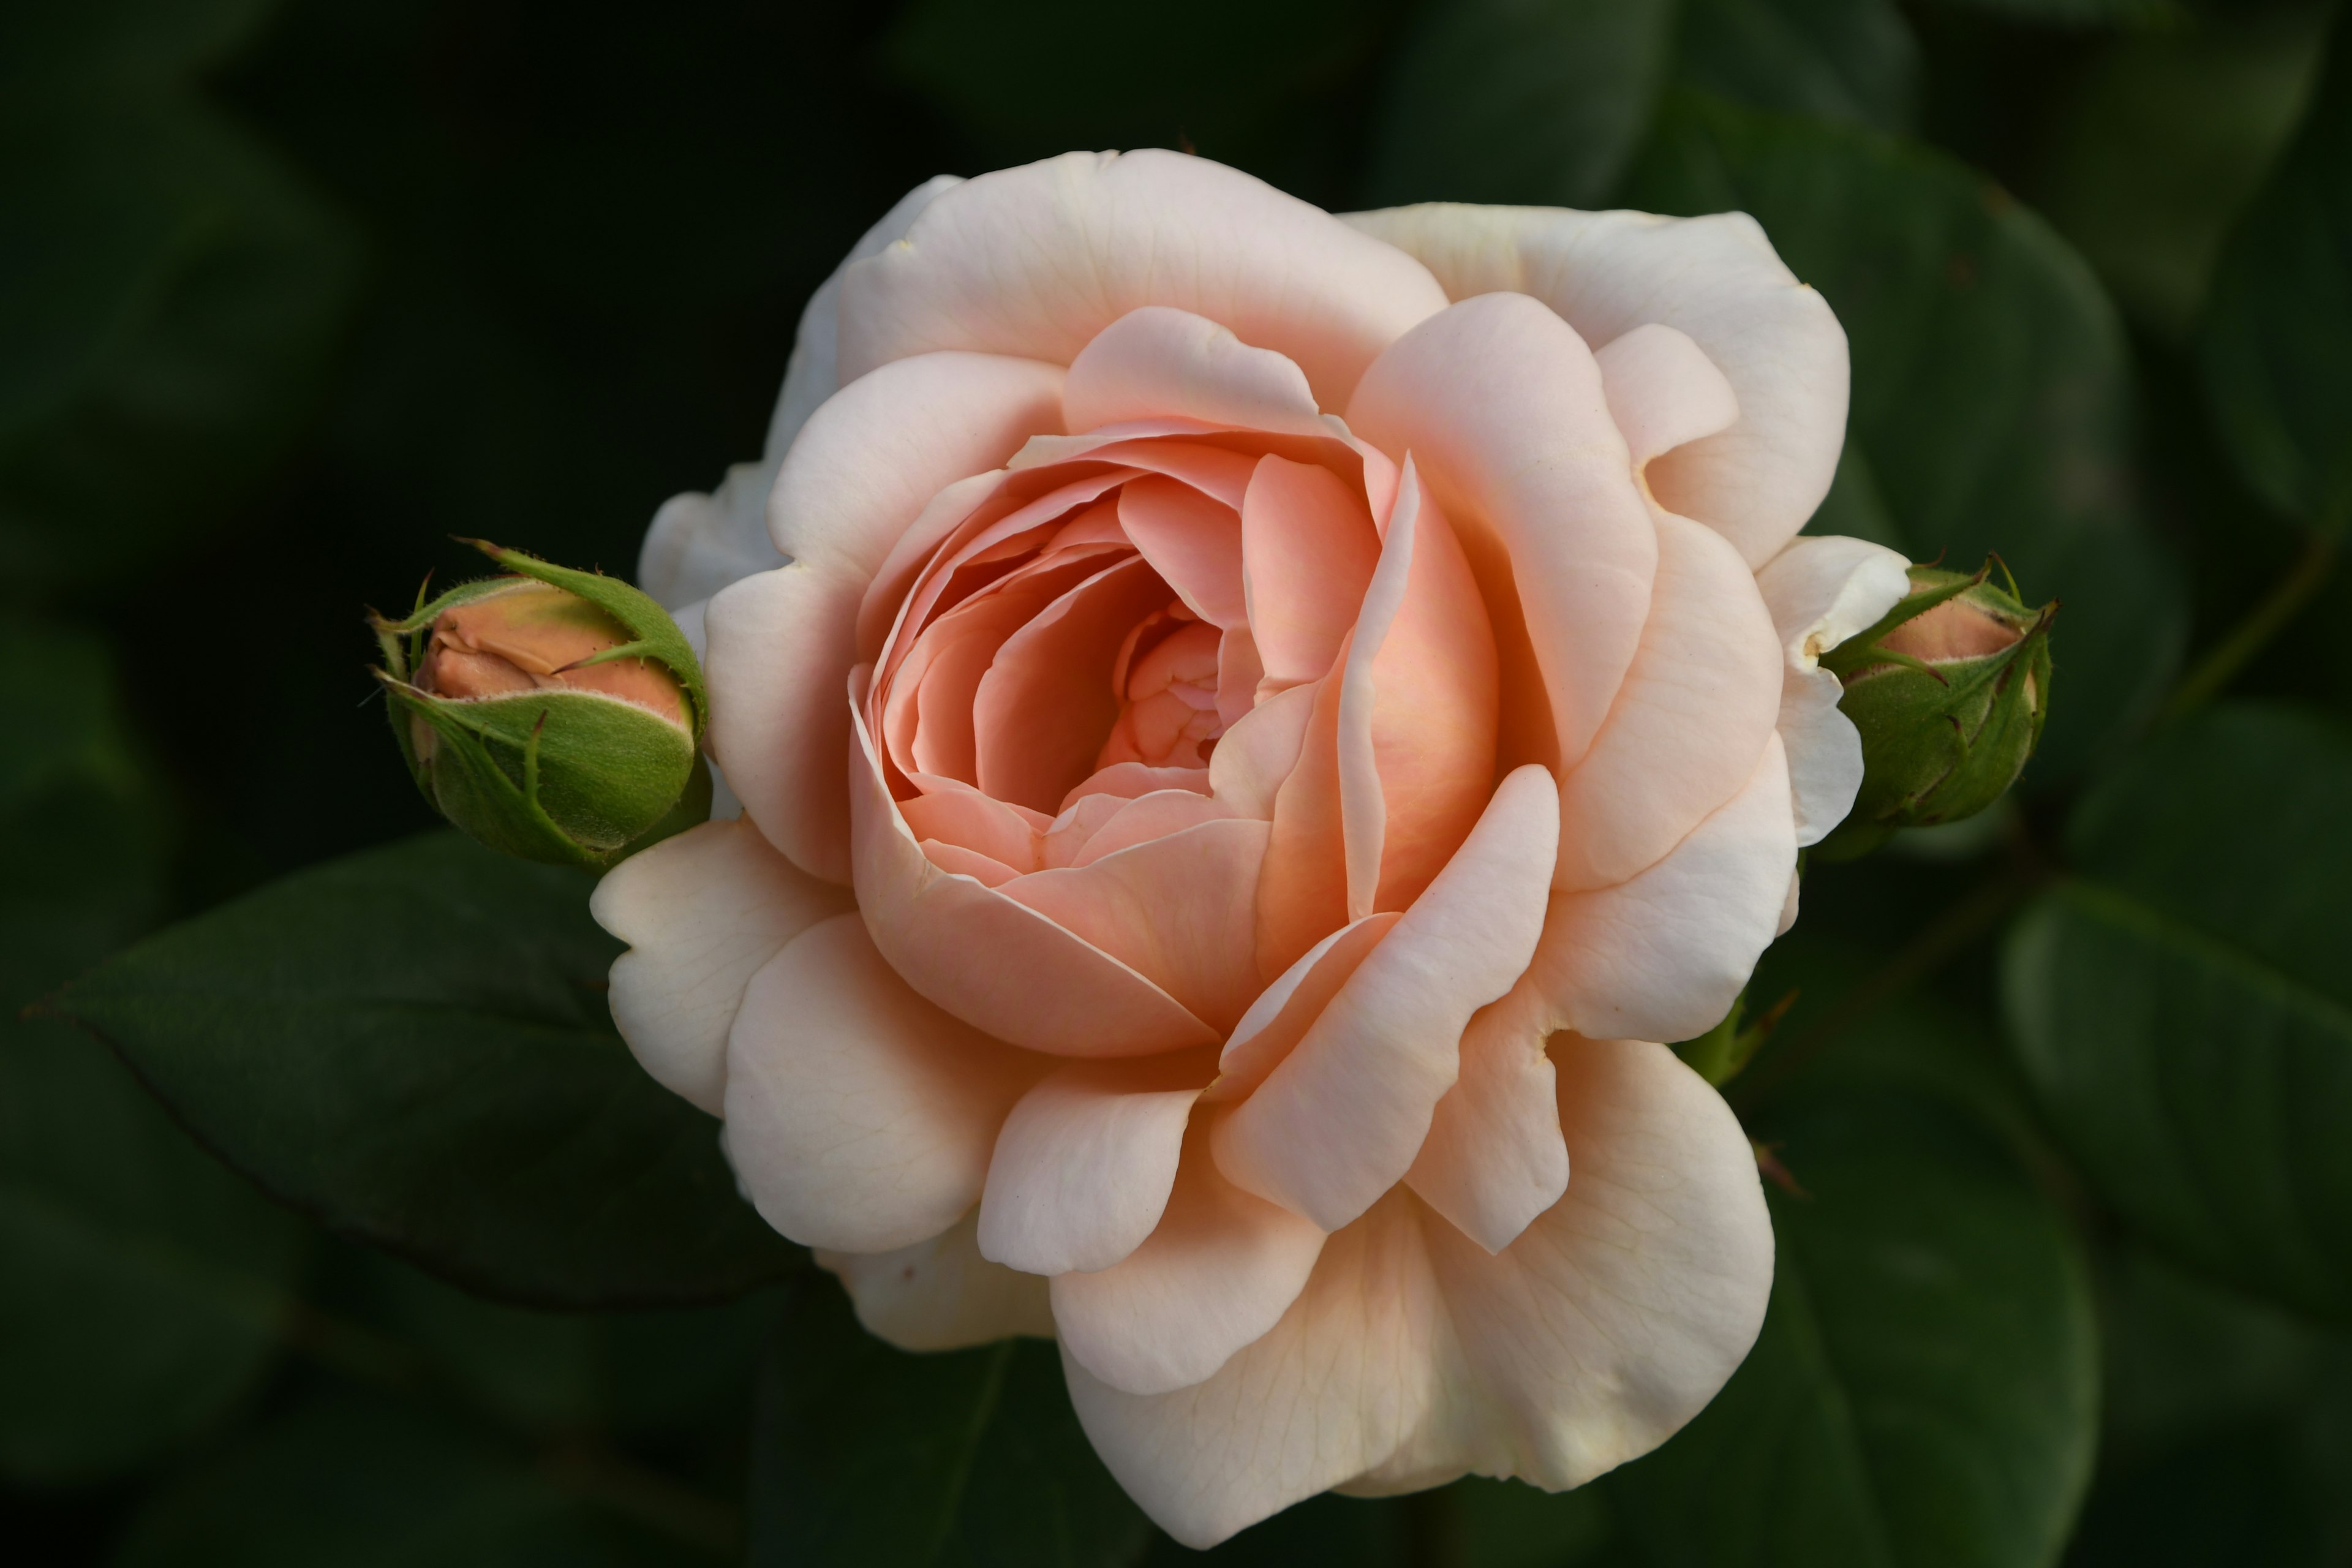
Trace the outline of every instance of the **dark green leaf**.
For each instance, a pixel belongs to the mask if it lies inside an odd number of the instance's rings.
[[[93,89],[147,87],[215,65],[248,41],[277,5],[278,0],[18,0],[0,12],[0,92],[15,102],[32,93],[60,99],[88,95]]]
[[[1804,1194],[1769,1189],[1779,1247],[1772,1301],[1758,1345],[1717,1399],[1667,1446],[1604,1482],[1622,1522],[1661,1567],[1788,1564],[1819,1568],[1925,1563],[2025,1568],[2056,1561],[2088,1477],[2095,1433],[2096,1345],[2084,1273],[2061,1218],[1997,1139],[1953,1102],[1885,1083],[1848,1082],[1776,1100],[1762,1127]]]
[[[756,1568],[1108,1568],[1135,1562],[1148,1535],[1147,1522],[1095,1457],[1068,1403],[1057,1353],[1051,1344],[1018,1340],[948,1354],[908,1355],[865,1334],[829,1280],[804,1287],[774,1342],[762,1379],[752,1461],[751,1560]]]
[[[2129,498],[2126,356],[2117,319],[2085,267],[2047,226],[1981,177],[1940,154],[1850,128],[1763,116],[1692,97],[1677,100],[1633,179],[1633,205],[1677,214],[1740,209],[1756,216],[1792,269],[1828,298],[1851,340],[1853,380],[1848,441],[1866,463],[1869,485],[1851,480],[1841,510],[1866,490],[1906,553],[1969,570],[1998,551],[2033,602],[2060,598],[2051,719],[2029,780],[2063,776],[2143,717],[2167,686],[2186,631],[2182,593],[2171,561],[2141,529]],[[1813,526],[1822,531],[1844,521],[1832,513]]]
[[[2346,933],[2352,931],[2352,739],[2322,721],[2287,710],[2248,706],[2214,710],[2168,731],[2128,760],[2078,809],[2067,839],[2077,874],[2056,884],[2013,928],[2002,961],[2007,1008],[2023,1065],[2052,1122],[2108,1202],[2179,1258],[2254,1292],[2342,1321],[2352,1317],[2352,966],[2346,963]]]
[[[2218,270],[2202,336],[2207,390],[2216,417],[2247,478],[2266,499],[2290,513],[2339,533],[2352,523],[2352,28],[2338,21],[2316,99],[2280,166],[2232,234]]]
[[[585,875],[504,860],[449,833],[431,834],[308,871],[142,943],[70,988],[63,1010],[110,1041],[205,1142],[281,1197],[487,1294],[556,1306],[685,1302],[724,1297],[793,1270],[801,1256],[738,1197],[710,1118],[659,1089],[636,1068],[608,1018],[604,973],[619,949],[587,917]]]
[[[1937,0],[1937,4],[1957,10],[1974,10],[2004,16],[2019,21],[2077,27],[2118,24],[2147,24],[2171,21],[2180,15],[2179,0]]]
[[[0,130],[0,581],[16,597],[138,564],[223,521],[270,474],[301,428],[355,290],[357,247],[343,225],[268,153],[207,110],[171,96],[152,95],[106,111],[36,115],[19,106]]]
[[[149,1500],[131,1521],[113,1562],[117,1568],[302,1568],[432,1564],[436,1568],[610,1568],[727,1561],[725,1510],[708,1501],[639,1487],[624,1496],[633,1508],[593,1510],[587,1504],[616,1490],[591,1464],[558,1462],[537,1468],[439,1419],[403,1407],[340,1400],[302,1407],[213,1463],[189,1473]]]
[[[1675,16],[1671,0],[1463,0],[1426,7],[1399,50],[1375,137],[1369,184],[1373,205],[1432,200],[1595,206],[1613,189],[1645,130],[1668,71]]]
[[[1687,0],[1681,21],[1678,46],[1684,77],[1695,86],[1759,108],[1900,130],[1911,123],[1918,71],[1918,47],[1911,28],[1892,0]]]

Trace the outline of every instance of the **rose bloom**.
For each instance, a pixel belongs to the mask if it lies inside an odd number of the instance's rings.
[[[1874,621],[1906,590],[1902,558],[1857,540],[1794,538],[1831,483],[1847,413],[1847,350],[1832,311],[1784,268],[1752,219],[1435,205],[1335,217],[1210,161],[1150,152],[1075,155],[913,192],[809,303],[762,463],[663,508],[646,543],[641,578],[707,650],[712,754],[742,812],[659,844],[606,876],[594,911],[632,949],[613,970],[613,1012],[650,1074],[724,1121],[724,1146],[759,1212],[841,1278],[867,1329],[911,1351],[1053,1335],[1085,1430],[1119,1482],[1177,1540],[1202,1547],[1315,1492],[1396,1493],[1475,1473],[1569,1489],[1657,1446],[1708,1402],[1753,1343],[1769,1294],[1774,1244],[1750,1146],[1725,1101],[1664,1046],[1714,1026],[1795,908],[1795,855],[1843,816],[1862,776],[1860,747],[1816,656]]]

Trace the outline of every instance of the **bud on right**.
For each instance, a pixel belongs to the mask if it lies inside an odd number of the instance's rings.
[[[1909,571],[1912,590],[1875,626],[1822,656],[1822,666],[1838,675],[1845,689],[1839,706],[1861,734],[1865,773],[1853,809],[1816,851],[1829,859],[1847,858],[1868,851],[1898,827],[1948,824],[1975,815],[1995,803],[2017,778],[2039,741],[2047,711],[2052,673],[2049,633],[2058,605],[2026,607],[2011,580],[2008,592],[1990,583],[1990,562],[1972,575],[1916,565]]]

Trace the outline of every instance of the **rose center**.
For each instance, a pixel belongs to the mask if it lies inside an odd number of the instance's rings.
[[[1122,705],[1096,764],[1097,770],[1130,761],[1152,766],[1203,767],[1225,726],[1217,710],[1221,632],[1199,621],[1179,600],[1140,621],[1129,634],[1113,666],[1112,683]]]

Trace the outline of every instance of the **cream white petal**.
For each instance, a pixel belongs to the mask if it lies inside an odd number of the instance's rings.
[[[978,1238],[982,1256],[1023,1271],[1047,1276],[1109,1268],[1135,1251],[1161,1222],[1173,1184],[1189,1116],[1203,1085],[1205,1058],[1189,1084],[1165,1081],[1171,1076],[1150,1062],[1075,1061],[1061,1067],[1029,1091],[1014,1107],[997,1137],[981,1205]]]
[[[1835,676],[1819,668],[1819,657],[1874,623],[1908,592],[1907,562],[1899,553],[1875,543],[1841,536],[1798,537],[1757,572],[1757,579],[1784,651],[1785,668],[1778,727],[1787,747],[1799,846],[1815,844],[1848,815],[1864,773],[1860,736],[1838,707],[1843,688]]]
[[[1046,1279],[989,1261],[977,1250],[975,1212],[937,1236],[887,1252],[860,1254],[817,1249],[814,1261],[839,1277],[865,1329],[903,1351],[929,1352],[964,1348],[1011,1336],[1055,1337]]]

